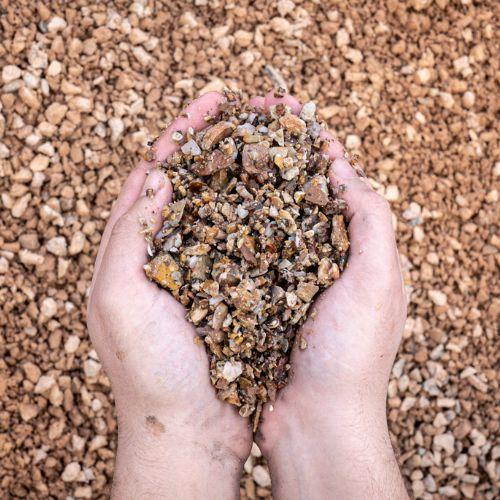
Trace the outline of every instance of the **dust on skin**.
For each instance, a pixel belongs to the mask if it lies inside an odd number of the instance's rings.
[[[125,359],[126,355],[125,351],[124,351],[118,350],[120,351],[116,351],[116,353],[115,353],[118,360],[123,361]]]
[[[159,421],[155,416],[151,415],[150,415],[146,417],[146,426],[147,428],[153,435],[158,436],[164,433],[165,432],[165,428],[164,424]]]

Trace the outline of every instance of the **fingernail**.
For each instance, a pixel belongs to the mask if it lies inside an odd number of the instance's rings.
[[[347,160],[343,159],[335,159],[333,163],[333,172],[336,177],[340,177],[342,179],[347,179],[357,177],[356,173],[352,166],[351,166]]]
[[[367,176],[363,169],[361,167],[357,166],[355,169],[359,177],[363,178],[367,178]]]
[[[151,170],[146,179],[144,185],[144,194],[149,196],[153,196],[161,189],[166,185],[166,177],[164,173],[158,169]]]
[[[344,148],[340,142],[334,139],[333,139],[329,146],[329,152],[330,156],[336,159],[343,159],[344,157],[345,151],[344,153]]]

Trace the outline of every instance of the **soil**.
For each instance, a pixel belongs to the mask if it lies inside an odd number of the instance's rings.
[[[0,0],[0,448],[0,490],[5,498],[109,498],[116,446],[116,425],[112,395],[85,329],[86,299],[97,249],[112,203],[130,169],[147,150],[147,144],[195,95],[227,86],[241,90],[246,98],[281,85],[303,102],[316,101],[320,117],[358,159],[374,187],[391,202],[409,298],[408,322],[388,390],[388,425],[408,487],[416,498],[494,498],[499,496],[498,346],[499,289],[498,184],[500,173],[498,130],[498,7],[494,1],[422,0],[375,2],[353,1],[280,0],[276,2],[203,0],[161,2],[151,0],[92,2],[87,0],[37,2]],[[241,498],[270,498],[270,478],[258,448],[254,447],[241,482]]]

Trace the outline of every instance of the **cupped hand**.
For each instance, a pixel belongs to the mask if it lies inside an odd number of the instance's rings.
[[[101,240],[90,293],[88,312],[88,327],[92,341],[110,379],[115,398],[119,425],[118,463],[114,488],[116,496],[138,498],[143,492],[135,472],[141,469],[136,460],[142,461],[144,471],[150,461],[154,463],[155,475],[151,482],[158,485],[172,473],[177,477],[170,480],[171,495],[186,473],[190,477],[190,485],[178,485],[185,499],[188,491],[196,487],[197,461],[204,470],[203,490],[220,475],[229,473],[232,477],[223,476],[224,487],[237,486],[242,462],[247,457],[252,441],[249,425],[233,408],[217,399],[209,379],[208,360],[203,346],[195,343],[195,329],[185,318],[186,311],[169,293],[148,280],[142,268],[148,259],[145,231],[157,232],[161,225],[161,209],[172,200],[172,189],[168,178],[154,166],[154,162],[141,161],[128,178],[113,209]],[[209,93],[194,101],[157,141],[155,148],[155,161],[162,161],[178,148],[170,137],[175,130],[187,131],[188,126],[198,131],[206,125],[205,115],[216,113],[223,96],[217,93]],[[220,491],[215,488],[204,497],[217,498]],[[184,472],[177,471],[184,466]]]
[[[338,280],[320,296],[313,307],[310,316],[299,332],[300,337],[306,341],[307,347],[304,351],[296,347],[291,357],[292,371],[289,383],[278,395],[276,402],[266,405],[256,441],[270,461],[275,495],[298,499],[301,487],[305,498],[349,497],[378,498],[388,492],[377,487],[377,463],[389,464],[398,493],[394,498],[406,496],[390,444],[386,424],[385,405],[389,375],[400,341],[406,317],[406,299],[389,205],[385,199],[372,190],[363,174],[353,168],[346,159],[342,146],[325,131],[322,136],[329,140],[329,155],[331,160],[330,179],[332,189],[340,190],[339,195],[347,202],[346,217],[350,242],[348,264]],[[265,98],[255,98],[254,103],[262,108],[281,101],[289,105],[295,113],[300,112],[301,106],[291,95],[278,98],[269,93]],[[370,465],[373,489],[362,483],[364,462]],[[309,487],[305,486],[306,481],[290,480],[297,477],[310,479]]]

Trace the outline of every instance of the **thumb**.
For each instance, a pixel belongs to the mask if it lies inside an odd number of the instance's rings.
[[[147,253],[148,239],[156,234],[161,227],[163,207],[172,200],[172,187],[170,181],[166,175],[158,169],[154,169],[147,176],[139,197],[129,210],[118,219],[113,228],[106,251],[102,268],[103,272],[111,272],[116,280],[120,275],[126,278],[143,276],[143,266],[148,260]]]
[[[348,229],[350,240],[350,248],[348,266],[343,275],[344,279],[365,280],[381,279],[384,275],[399,274],[399,260],[394,231],[392,225],[392,217],[390,207],[386,200],[372,189],[365,178],[361,178],[348,161],[342,158],[334,159],[330,172],[330,181],[344,192],[342,196],[347,205],[345,214],[348,222]]]

